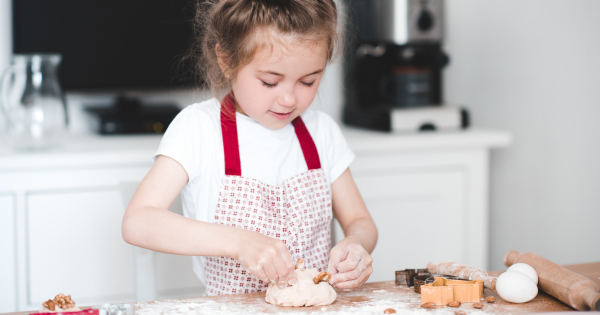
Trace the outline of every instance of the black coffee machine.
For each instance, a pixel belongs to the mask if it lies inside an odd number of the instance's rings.
[[[450,126],[465,127],[468,123],[468,118],[464,110],[442,107],[442,69],[448,64],[449,58],[442,50],[443,26],[443,0],[346,0],[348,16],[350,20],[346,48],[344,52],[345,71],[345,102],[343,119],[346,124],[377,130],[389,131],[405,128],[416,128],[420,130],[434,130]]]

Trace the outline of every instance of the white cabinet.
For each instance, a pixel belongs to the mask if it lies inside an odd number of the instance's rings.
[[[80,305],[127,302],[135,301],[133,247],[123,241],[121,234],[121,223],[125,207],[123,202],[120,184],[124,182],[140,182],[152,165],[152,156],[161,139],[156,136],[135,136],[131,137],[95,137],[73,138],[62,148],[51,151],[29,152],[14,152],[6,148],[0,148],[0,294],[0,312],[20,311],[38,309],[43,302],[59,293],[72,294],[75,301]],[[157,254],[157,286],[158,298],[196,296],[201,294],[202,286],[193,273],[190,257]]]
[[[357,157],[351,168],[357,186],[378,228],[379,236],[377,246],[372,254],[374,271],[368,282],[394,280],[394,271],[409,268],[424,268],[428,262],[450,260],[484,268],[488,268],[488,179],[489,173],[488,161],[490,148],[509,146],[511,139],[509,133],[479,130],[463,132],[439,134],[434,133],[405,135],[395,135],[364,131],[345,130],[345,134]],[[335,239],[340,240],[344,234],[336,224]]]
[[[71,138],[63,148],[39,152],[16,152],[0,147],[0,297],[0,312],[37,309],[43,301],[61,292],[73,295],[79,305],[135,301],[135,268],[133,248],[122,240],[120,230],[124,207],[120,183],[141,181],[153,163],[151,158],[160,142],[160,136],[99,137],[88,136]],[[412,267],[423,267],[428,261],[449,259],[487,268],[487,218],[488,152],[490,148],[505,146],[510,143],[510,135],[504,132],[479,130],[449,134],[398,135],[342,129],[357,157],[350,169],[379,229],[379,241],[373,254],[375,271],[370,281],[393,280],[393,270]],[[158,299],[201,295],[202,287],[192,270],[190,257],[155,253],[154,267]],[[344,237],[338,225],[336,232],[337,239]]]
[[[460,231],[468,226],[462,219],[464,215],[464,174],[457,172],[422,174],[405,174],[393,172],[382,176],[357,176],[356,180],[361,191],[365,191],[364,197],[379,232],[379,239],[376,249],[372,254],[374,271],[369,282],[393,280],[394,271],[406,267],[422,268],[428,262],[442,257],[451,261],[467,261],[465,236]],[[388,192],[392,189],[397,191],[393,193]],[[454,246],[446,246],[449,244],[457,244]]]
[[[52,191],[29,194],[27,198],[27,236],[28,240],[27,255],[29,296],[31,304],[38,305],[60,292],[77,292],[77,302],[84,306],[105,299],[123,302],[132,301],[134,296],[133,259],[130,246],[123,241],[120,232],[123,209],[119,190],[107,188],[76,191]]]
[[[12,311],[16,309],[17,302],[16,297],[17,286],[15,270],[16,270],[16,240],[15,229],[16,211],[15,196],[9,193],[5,194],[0,194],[0,295],[3,299],[0,299],[0,313]]]

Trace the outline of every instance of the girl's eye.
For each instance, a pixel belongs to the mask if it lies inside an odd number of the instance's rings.
[[[278,84],[274,83],[276,84],[269,84],[261,80],[263,83],[263,85],[269,88],[273,88]]]
[[[303,82],[301,83],[308,87],[310,87],[317,81],[312,81],[314,82],[308,83]]]

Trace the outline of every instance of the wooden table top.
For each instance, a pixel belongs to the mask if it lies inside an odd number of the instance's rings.
[[[265,292],[220,296],[191,298],[137,303],[137,315],[178,313],[183,314],[201,314],[205,311],[225,314],[264,313],[268,314],[277,313],[310,313],[317,312],[321,314],[351,312],[355,314],[383,314],[383,310],[390,308],[396,309],[399,314],[402,310],[419,309],[421,304],[420,295],[414,292],[413,288],[409,288],[405,285],[395,285],[393,281],[366,283],[360,288],[351,292],[338,291],[338,297],[332,305],[326,306],[292,308],[294,307],[278,307],[265,302]],[[527,303],[519,304],[508,303],[500,298],[497,293],[486,289],[483,296],[495,296],[497,302],[493,304],[484,303],[483,312],[493,314],[523,314],[545,312],[573,311],[573,309],[551,296],[540,290],[538,296],[533,300]],[[566,268],[590,278],[600,286],[600,262],[596,263],[565,266]],[[464,310],[467,314],[480,311],[473,308],[471,303],[464,303],[458,310]],[[33,312],[19,312],[17,313],[5,313],[12,315],[25,315]],[[490,272],[490,275],[499,275],[501,272]]]
[[[233,314],[246,312],[259,314],[264,313],[268,314],[277,313],[329,313],[343,313],[352,309],[358,314],[383,314],[384,309],[393,308],[399,313],[403,310],[420,309],[421,303],[421,295],[414,292],[413,287],[409,288],[405,285],[395,285],[393,281],[383,282],[367,283],[357,290],[350,292],[344,292],[338,291],[338,296],[335,302],[330,306],[303,307],[299,308],[274,306],[265,302],[265,292],[238,295],[183,299],[176,301],[179,303],[184,302],[193,305],[190,310],[197,308],[208,309],[217,311],[224,307]],[[483,302],[485,312],[492,314],[525,314],[539,312],[571,311],[573,309],[561,302],[541,291],[535,299],[525,304],[517,304],[509,303],[501,299],[496,292],[485,290],[484,296],[495,296],[497,301],[494,305]],[[162,307],[159,302],[139,303],[141,309],[150,311],[155,307]],[[468,313],[480,311],[472,307],[472,303],[463,303],[460,308]],[[211,300],[210,304],[202,305],[203,300]],[[165,309],[170,309],[168,302],[164,304]]]

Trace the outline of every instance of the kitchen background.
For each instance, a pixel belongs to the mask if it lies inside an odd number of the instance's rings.
[[[598,224],[600,220],[600,106],[600,18],[600,2],[593,0],[448,0],[445,8],[446,16],[444,48],[451,60],[444,72],[444,97],[447,103],[465,105],[471,112],[474,125],[510,131],[515,141],[507,148],[491,151],[489,238],[489,266],[481,266],[490,270],[503,269],[502,258],[508,250],[533,251],[559,264],[585,263],[600,260]],[[315,106],[341,121],[342,97],[342,67],[337,63],[328,69]],[[0,0],[0,70],[8,66],[11,52],[11,0]],[[68,95],[72,119],[71,130],[75,133],[89,133],[81,107],[82,100],[89,100],[89,95]],[[204,93],[169,92],[158,94],[148,93],[142,97],[151,101],[176,98],[182,106],[207,97]],[[97,102],[109,101],[109,96],[95,95]]]

